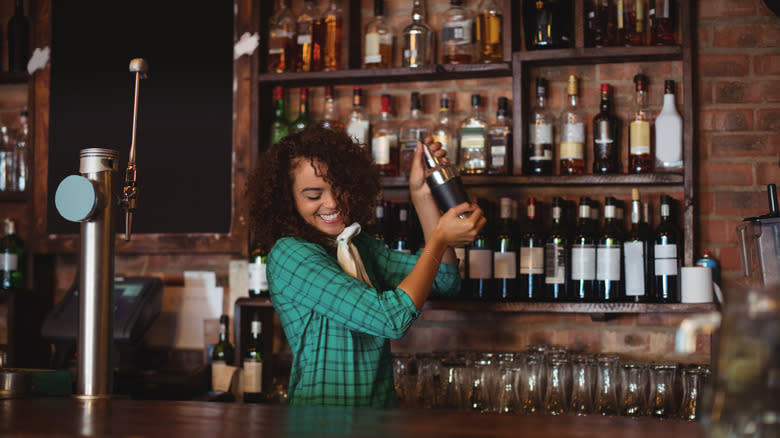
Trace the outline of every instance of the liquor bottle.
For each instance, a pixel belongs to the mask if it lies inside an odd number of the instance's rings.
[[[8,23],[8,70],[11,72],[22,72],[26,71],[30,53],[29,48],[30,25],[28,17],[24,15],[24,9],[23,0],[15,0],[14,5],[14,14],[10,19]]]
[[[629,129],[629,169],[631,173],[647,173],[652,172],[653,159],[651,157],[651,134],[651,116],[647,104],[647,89],[648,79],[644,74],[639,74],[634,77],[635,87],[635,104],[633,112],[630,118]]]
[[[503,14],[501,2],[498,0],[481,0],[475,21],[478,58],[480,63],[496,63],[503,62],[504,58],[503,49]]]
[[[299,132],[311,123],[311,120],[309,114],[309,89],[304,87],[300,89],[299,106],[299,111],[298,116],[291,124],[291,130],[294,132]]]
[[[385,176],[399,176],[399,156],[398,133],[397,129],[391,118],[391,107],[389,95],[381,95],[381,109],[380,118],[374,125],[371,147],[373,157],[375,162],[378,167],[380,175]]]
[[[610,86],[606,83],[601,83],[601,90],[600,113],[593,118],[593,156],[594,160],[593,165],[593,174],[619,173],[619,155],[618,148],[620,144],[618,136],[619,130],[619,121],[617,117],[612,114],[612,105],[610,97]]]
[[[680,274],[679,276],[681,234],[674,222],[671,212],[673,200],[669,195],[661,195],[660,213],[661,221],[655,231],[654,240],[654,256],[655,298],[661,303],[676,303],[680,301]]]
[[[649,12],[651,43],[653,45],[675,45],[677,42],[677,36],[675,19],[676,17],[676,1],[672,0],[650,0]]]
[[[412,253],[412,227],[410,223],[410,204],[406,202],[400,202],[397,206],[396,224],[394,228],[393,238],[390,244],[390,249],[405,253]]]
[[[622,232],[617,224],[615,207],[616,201],[614,197],[606,197],[604,207],[604,226],[597,244],[596,259],[596,299],[601,302],[614,302],[621,301],[623,293],[622,270]]]
[[[473,30],[473,19],[463,6],[464,0],[450,0],[450,8],[444,12],[441,35],[442,41],[442,46],[441,51],[443,64],[471,64],[474,57]]]
[[[499,300],[506,301],[512,301],[517,297],[518,289],[517,264],[518,262],[517,255],[516,224],[513,216],[512,203],[512,199],[507,197],[503,197],[499,199],[499,221],[496,236],[496,245],[493,254],[493,277],[495,278],[496,296]]]
[[[24,192],[28,190],[29,176],[29,167],[30,163],[29,156],[30,151],[28,143],[29,130],[28,121],[28,113],[26,108],[20,114],[19,122],[20,126],[17,133],[16,144],[16,148],[14,160],[15,164],[15,172],[14,176],[15,182],[13,185],[15,190],[19,192]]]
[[[274,105],[274,115],[271,124],[271,144],[275,144],[281,140],[281,139],[289,134],[289,123],[285,115],[284,89],[280,86],[276,86],[273,91]]]
[[[663,105],[661,110],[655,121],[655,167],[656,171],[682,171],[683,166],[682,145],[682,129],[683,121],[680,115],[675,108],[675,84],[673,80],[665,80]]]
[[[443,150],[445,150],[451,162],[457,163],[459,154],[459,148],[458,137],[453,126],[453,121],[450,116],[450,100],[447,94],[443,93],[440,99],[440,106],[438,119],[433,128],[432,134],[433,140],[440,143]]]
[[[375,218],[369,229],[370,234],[376,239],[383,243],[387,247],[389,248],[390,239],[389,238],[389,230],[388,223],[385,217],[386,207],[386,202],[382,199],[377,199],[375,207]]]
[[[15,180],[14,178],[16,165],[15,160],[15,146],[12,142],[10,132],[7,126],[3,125],[0,128],[0,192],[9,191],[15,191]]]
[[[269,289],[266,272],[267,267],[266,262],[267,253],[257,246],[254,246],[249,256],[248,269],[248,295],[253,298],[258,297],[267,297],[269,294]]]
[[[263,354],[262,331],[262,324],[256,314],[250,324],[250,335],[247,344],[247,348],[243,358],[243,372],[242,376],[243,398],[244,403],[262,403],[265,399],[263,392],[262,382],[263,376]]]
[[[461,173],[469,175],[480,174],[484,174],[486,170],[487,160],[487,123],[480,112],[481,98],[480,94],[472,94],[471,99],[472,111],[469,117],[463,120],[460,125],[461,167]]]
[[[552,202],[552,224],[545,242],[544,258],[545,262],[545,300],[550,301],[560,302],[568,299],[567,292],[571,270],[571,263],[568,248],[570,238],[564,212],[564,204],[562,198],[556,196]]]
[[[365,113],[362,103],[362,91],[360,87],[354,87],[353,92],[353,103],[352,110],[349,121],[346,128],[346,132],[358,143],[365,146],[369,138],[369,126],[370,128],[368,117]]]
[[[574,6],[572,0],[524,0],[524,17],[526,50],[567,48],[573,46],[573,14]]]
[[[616,33],[617,11],[615,0],[587,0],[585,4],[587,21],[586,27],[590,34],[588,38],[591,46],[602,47],[615,45],[617,37]]]
[[[522,294],[522,299],[528,301],[541,301],[544,297],[544,286],[545,282],[544,267],[544,262],[545,240],[537,219],[537,200],[533,197],[528,198],[527,213],[527,217],[528,221],[520,238],[520,251],[519,274],[520,290]]]
[[[295,56],[297,52],[297,44],[295,32],[297,18],[293,13],[289,6],[289,0],[276,0],[276,11],[272,17],[269,24],[268,51],[267,67],[269,72],[275,72],[279,73],[293,71],[296,69],[296,63]]]
[[[468,270],[468,286],[473,299],[488,301],[494,298],[492,292],[496,289],[492,287],[493,263],[493,249],[488,232],[491,228],[491,216],[492,208],[489,201],[480,198],[476,201],[484,213],[489,223],[479,231],[474,240],[467,248]]]
[[[508,98],[504,97],[499,97],[495,123],[489,126],[488,131],[488,139],[489,161],[487,173],[491,175],[507,175],[511,174],[512,140],[512,121],[509,116],[508,103]]]
[[[21,290],[24,286],[23,270],[24,256],[24,245],[21,239],[16,233],[16,224],[14,220],[5,217],[4,222],[4,235],[0,240],[0,290]]]
[[[553,131],[554,121],[554,117],[551,111],[547,108],[546,101],[548,88],[546,79],[539,77],[536,80],[536,105],[532,110],[530,115],[529,130],[529,141],[526,148],[524,162],[525,166],[524,173],[528,175],[551,175],[553,170],[553,147],[554,135]]]
[[[229,340],[229,319],[228,315],[221,315],[220,320],[220,328],[218,341],[215,345],[212,354],[212,367],[215,365],[233,365],[234,361],[234,345]]]
[[[321,18],[316,8],[314,0],[304,0],[303,8],[296,20],[296,71],[316,71],[314,59],[315,51],[314,44],[315,40],[314,29],[319,29],[321,25]],[[320,48],[318,45],[316,52],[318,60],[317,64],[321,65],[320,52]]]
[[[617,42],[622,45],[629,46],[640,46],[645,45],[646,21],[646,0],[616,0],[617,4],[616,19],[617,17]]]
[[[584,153],[585,135],[585,117],[580,107],[578,93],[578,84],[577,79],[574,75],[570,75],[568,79],[567,94],[567,106],[561,116],[561,125],[559,150],[560,170],[560,174],[583,174],[585,165]]]
[[[340,70],[342,67],[342,50],[344,19],[343,11],[338,0],[330,0],[322,13],[323,30],[323,38],[322,51],[323,69],[327,71]]]
[[[394,36],[392,28],[386,20],[384,14],[384,0],[374,0],[374,19],[369,22],[366,26],[364,34],[363,55],[363,68],[389,68],[393,66],[393,54]]]
[[[346,128],[344,123],[340,119],[336,106],[334,95],[334,88],[330,85],[325,86],[325,103],[323,115],[323,119],[319,123],[319,125],[327,129],[339,132],[343,132]]]
[[[632,188],[631,227],[623,243],[623,251],[625,286],[626,299],[631,302],[644,302],[649,301],[651,296],[650,279],[651,265],[650,250],[651,240],[646,228],[642,224],[642,206],[638,189]]]
[[[423,0],[413,0],[412,15],[412,22],[403,29],[402,66],[414,68],[433,64],[436,58],[435,53],[435,34],[425,22],[425,12]]]
[[[596,270],[596,250],[593,229],[591,222],[591,212],[590,199],[586,197],[581,197],[580,199],[578,220],[575,235],[572,240],[571,253],[571,282],[572,292],[569,296],[575,301],[590,301],[594,299],[594,285]]]
[[[431,135],[431,129],[427,121],[422,118],[421,100],[419,92],[412,92],[410,106],[410,117],[400,125],[399,134],[400,155],[399,162],[399,172],[401,176],[408,176],[410,172],[412,162],[418,141],[423,141],[426,137]]]

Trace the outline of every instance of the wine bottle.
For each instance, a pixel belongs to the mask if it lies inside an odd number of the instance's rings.
[[[664,303],[676,303],[680,301],[680,234],[674,222],[672,212],[673,198],[667,195],[661,195],[660,213],[661,221],[655,231],[654,240],[654,260],[655,294],[658,301]]]
[[[381,111],[379,119],[374,126],[371,145],[372,155],[379,170],[380,175],[385,176],[398,176],[399,160],[398,131],[391,119],[391,96],[386,94],[381,96]]]
[[[495,122],[488,127],[488,139],[489,161],[487,171],[488,175],[508,175],[511,173],[512,141],[512,121],[509,117],[508,98],[504,97],[499,97]]]
[[[521,236],[520,241],[520,263],[519,274],[520,290],[522,294],[522,299],[526,301],[541,301],[544,297],[544,286],[545,282],[544,267],[544,262],[545,240],[537,219],[537,200],[533,197],[529,197],[527,203],[527,223]]]
[[[11,72],[23,72],[27,71],[27,66],[30,54],[29,46],[30,30],[29,18],[24,13],[24,7],[23,0],[15,0],[14,5],[14,14],[10,19],[8,23],[8,70]]]
[[[371,236],[383,243],[387,247],[389,248],[389,234],[388,223],[385,217],[386,207],[386,202],[382,199],[377,199],[375,207],[375,219],[369,229]]]
[[[480,112],[481,98],[480,94],[472,94],[471,99],[472,111],[470,115],[462,121],[460,126],[461,166],[460,174],[470,175],[485,174],[487,165],[487,123]]]
[[[407,67],[416,68],[421,66],[432,65],[435,61],[435,34],[425,22],[425,10],[422,0],[413,0],[412,15],[412,22],[404,28],[403,33],[402,66]]]
[[[393,53],[394,37],[392,28],[386,20],[384,13],[384,0],[374,0],[374,19],[369,22],[366,26],[364,34],[363,55],[363,68],[389,68],[393,66]]]
[[[346,131],[357,143],[365,147],[369,138],[369,130],[370,126],[369,121],[362,104],[362,91],[360,87],[354,87],[353,92],[353,104],[349,122],[347,123]]]
[[[597,244],[596,259],[596,292],[597,300],[601,302],[616,302],[622,300],[623,293],[622,288],[623,284],[621,272],[622,246],[621,236],[622,232],[617,224],[615,208],[616,200],[612,197],[606,197],[604,207],[604,226]]]
[[[281,140],[281,139],[289,134],[289,123],[286,118],[285,113],[284,91],[281,85],[273,88],[274,110],[274,115],[271,124],[271,144],[275,144]]]
[[[479,300],[488,301],[494,298],[492,291],[495,289],[492,287],[493,264],[493,249],[488,232],[492,217],[491,213],[492,209],[489,201],[482,199],[478,199],[477,203],[483,211],[489,223],[480,230],[474,240],[467,249],[468,269],[468,285],[472,298]]]
[[[517,256],[516,224],[513,217],[512,204],[512,199],[507,197],[503,197],[499,199],[499,208],[500,212],[497,230],[495,251],[493,253],[493,275],[495,279],[496,293],[497,298],[502,301],[512,301],[517,297],[518,287],[517,265],[518,261]]]
[[[426,137],[431,135],[431,129],[427,121],[422,118],[422,111],[421,100],[419,92],[411,92],[410,114],[409,118],[400,125],[399,136],[400,153],[399,164],[399,173],[402,177],[410,175],[411,166],[415,151],[417,147],[418,141],[423,141]]]
[[[651,141],[651,118],[647,104],[647,91],[648,77],[642,74],[639,74],[634,76],[635,88],[635,104],[633,114],[631,114],[629,126],[629,169],[631,173],[648,173],[652,171],[652,166],[653,162],[650,149]]]
[[[564,213],[564,203],[562,198],[556,196],[552,202],[552,224],[545,243],[545,300],[550,301],[561,302],[568,298],[567,293],[571,269],[571,263],[568,248],[570,242],[568,227]]]
[[[309,92],[308,88],[300,88],[299,106],[299,110],[298,117],[292,122],[290,127],[293,132],[299,132],[311,123],[309,112]]]
[[[329,71],[340,70],[342,67],[342,51],[344,20],[343,11],[338,0],[329,0],[323,12],[323,27],[322,62],[324,70]]]
[[[642,206],[638,189],[632,188],[631,228],[623,244],[623,251],[625,286],[626,299],[631,302],[646,302],[650,300],[650,289],[649,284],[651,260],[649,256],[650,238],[642,224]]]
[[[551,175],[553,168],[554,115],[547,107],[546,101],[548,89],[547,80],[540,77],[536,79],[536,105],[532,110],[530,115],[529,130],[529,141],[526,148],[524,161],[525,165],[524,172],[529,175]]]
[[[578,84],[577,79],[574,75],[570,75],[568,79],[567,93],[568,97],[567,102],[567,106],[561,117],[561,125],[559,150],[560,170],[560,174],[583,174],[585,165],[584,153],[585,137],[585,117],[580,107],[578,93]]]
[[[494,63],[503,62],[503,34],[502,30],[503,20],[502,2],[499,0],[481,0],[475,22],[479,62],[484,63]]]
[[[592,232],[590,199],[586,197],[581,197],[580,199],[578,220],[575,235],[572,241],[571,252],[572,269],[571,270],[571,282],[572,292],[569,297],[576,301],[590,301],[594,299],[594,285],[596,270],[596,252],[594,236]]]
[[[344,123],[340,119],[336,106],[336,102],[334,96],[334,91],[333,86],[327,85],[325,88],[325,104],[323,114],[323,118],[319,123],[320,126],[324,128],[339,132],[344,132],[346,128]]]
[[[315,71],[314,62],[314,56],[315,52],[314,47],[314,31],[321,26],[320,22],[321,18],[316,8],[314,0],[304,0],[303,4],[303,8],[296,20],[296,71]],[[319,58],[320,51],[318,47],[316,52]]]
[[[443,64],[471,64],[474,57],[474,50],[473,19],[463,6],[464,0],[450,0],[450,8],[445,11],[443,18],[441,34],[442,42],[442,47],[441,51]]]
[[[228,315],[221,315],[220,320],[220,328],[218,341],[215,345],[212,355],[212,366],[216,365],[233,365],[235,357],[234,356],[234,345],[229,340],[229,319]]]
[[[409,221],[410,211],[410,205],[406,202],[402,202],[397,205],[397,219],[393,239],[390,245],[390,248],[397,251],[405,253],[412,253],[411,238],[411,226]]]
[[[255,314],[250,326],[250,335],[247,344],[246,351],[243,356],[243,373],[242,377],[243,395],[243,399],[244,403],[260,403],[265,401],[263,390],[263,354],[262,331],[262,323]]]
[[[663,104],[661,111],[655,121],[655,167],[656,171],[682,171],[683,166],[682,143],[682,128],[683,122],[682,118],[675,108],[675,84],[673,80],[665,80]]]
[[[251,297],[267,297],[269,293],[269,289],[266,270],[266,254],[260,247],[255,246],[251,252],[249,257],[248,270],[248,295]]]
[[[16,224],[14,220],[5,217],[4,222],[4,235],[0,240],[0,290],[20,290],[24,288],[23,268],[24,258],[24,245],[21,239],[16,232]]]
[[[601,89],[600,112],[593,120],[593,174],[619,173],[619,154],[618,149],[620,144],[618,136],[619,130],[619,120],[612,113],[612,105],[610,97],[610,86],[606,83],[601,83]]]
[[[289,0],[276,0],[276,11],[272,17],[269,26],[267,67],[269,72],[290,72],[296,70],[296,63],[295,56],[297,52],[297,43],[295,34],[297,18],[293,13],[289,6]]]

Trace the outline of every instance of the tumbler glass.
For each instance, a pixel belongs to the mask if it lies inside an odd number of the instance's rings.
[[[621,405],[620,414],[626,416],[640,416],[645,414],[646,410],[647,390],[648,385],[647,366],[644,364],[633,362],[627,362],[622,365],[622,388]]]
[[[592,355],[582,354],[572,355],[570,360],[572,380],[572,385],[570,407],[570,412],[580,416],[591,414],[593,410],[594,363],[594,359]]]
[[[551,354],[547,356],[545,363],[546,377],[546,386],[544,404],[545,410],[548,414],[555,415],[559,415],[566,412],[568,405],[568,398],[567,394],[570,387],[569,366],[568,358],[562,354]]]
[[[603,354],[596,357],[597,373],[595,403],[595,412],[602,415],[615,415],[618,413],[617,406],[617,367],[619,358],[616,356]]]
[[[442,390],[442,403],[444,407],[462,410],[469,409],[469,395],[473,381],[471,375],[472,369],[468,364],[464,355],[454,355],[443,360],[441,372]]]
[[[519,388],[520,412],[526,414],[533,414],[538,413],[541,409],[541,386],[539,380],[542,363],[541,356],[534,354],[526,354],[521,367],[522,373],[519,380]]]
[[[676,364],[654,364],[650,376],[650,388],[648,404],[648,409],[649,415],[658,418],[669,418],[675,415],[675,400],[676,400],[674,388],[676,375],[678,368]]]
[[[416,407],[417,365],[414,355],[407,353],[393,353],[393,367],[395,387],[400,407]]]
[[[501,369],[500,380],[500,385],[498,399],[498,411],[501,413],[515,413],[519,412],[520,406],[518,389],[520,382],[520,377],[522,374],[522,369],[516,366],[508,366]]]
[[[470,396],[471,409],[482,412],[496,412],[498,409],[498,386],[499,388],[497,359],[496,354],[491,352],[483,352],[479,353],[474,363],[474,369],[472,390]]]
[[[417,355],[417,368],[418,368],[416,389],[417,405],[424,408],[433,408],[439,406],[440,390],[441,386],[440,377],[441,371],[440,356],[435,353],[421,353]]]
[[[680,409],[680,415],[682,419],[690,421],[695,421],[699,418],[698,411],[702,396],[701,392],[709,374],[709,370],[702,366],[694,365],[683,368],[681,372],[683,394]]]

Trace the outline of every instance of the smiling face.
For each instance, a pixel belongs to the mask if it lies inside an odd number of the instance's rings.
[[[318,171],[317,173],[308,158],[295,160],[292,167],[293,193],[297,211],[304,220],[320,231],[335,238],[343,231],[346,225],[346,219],[340,208],[334,191],[331,185],[320,176],[327,172],[327,165],[315,161]]]

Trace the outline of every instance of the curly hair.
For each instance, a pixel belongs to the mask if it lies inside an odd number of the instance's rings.
[[[248,178],[248,195],[250,199],[250,231],[254,236],[255,245],[266,254],[280,237],[297,237],[321,245],[330,252],[334,251],[333,238],[322,232],[304,220],[297,211],[292,190],[293,184],[293,166],[297,158],[305,158],[313,167],[315,162],[323,163],[328,170],[321,176],[318,167],[314,167],[316,173],[332,186],[342,213],[350,220],[365,224],[371,220],[373,208],[380,189],[379,173],[369,150],[356,142],[347,134],[316,126],[310,126],[297,133],[288,135],[262,153],[255,168]]]

